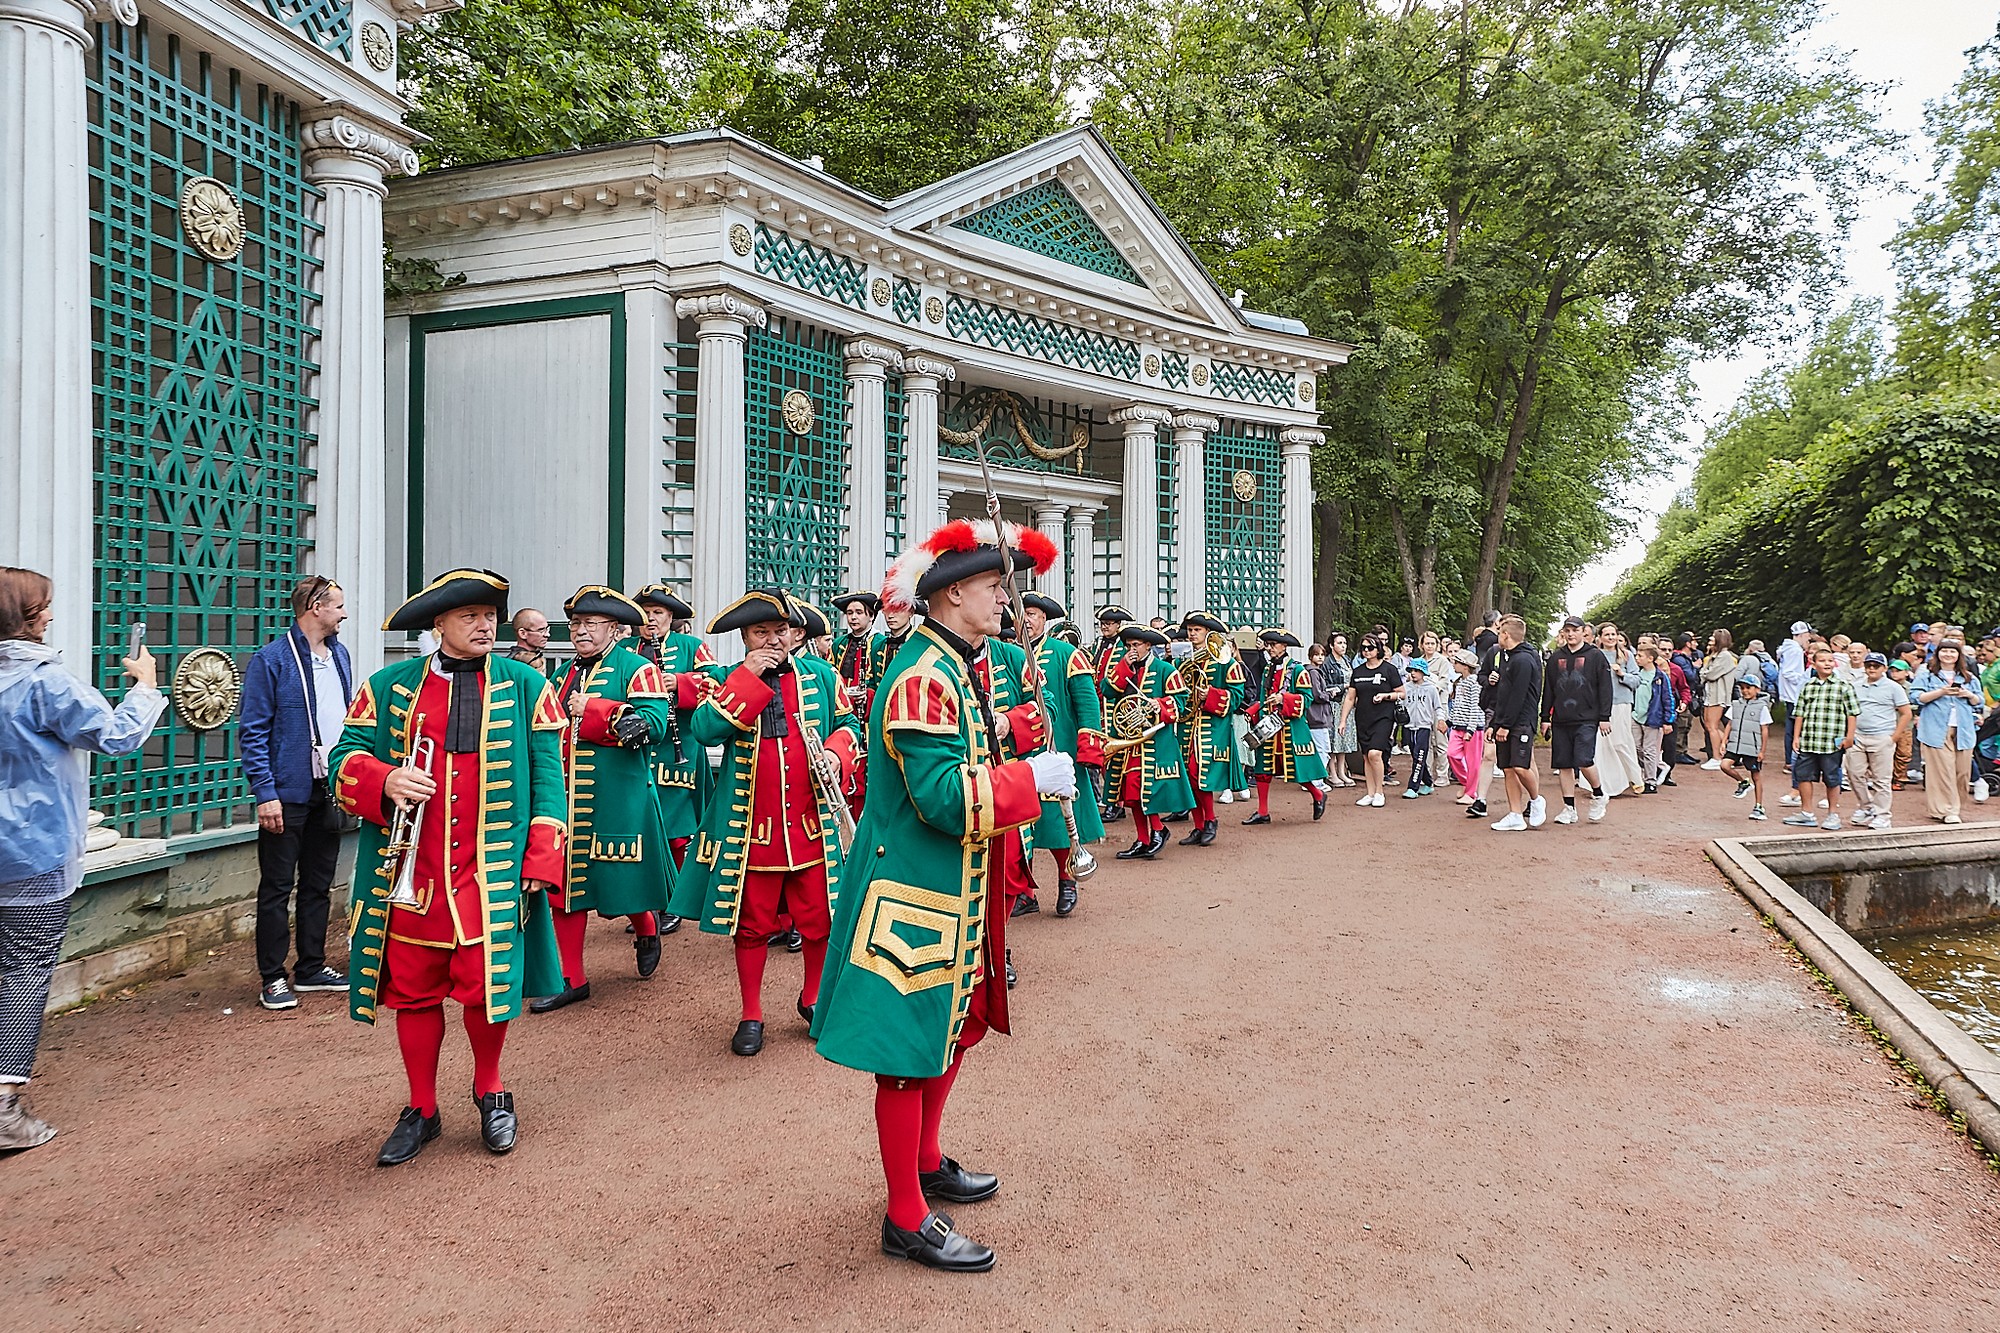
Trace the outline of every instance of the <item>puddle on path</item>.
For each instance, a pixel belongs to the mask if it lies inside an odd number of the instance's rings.
[[[1674,1005],[1723,1017],[1740,1016],[1753,1011],[1767,1012],[1802,1008],[1797,996],[1783,986],[1768,982],[1739,983],[1682,974],[1667,974],[1653,978],[1652,987],[1655,994]]]

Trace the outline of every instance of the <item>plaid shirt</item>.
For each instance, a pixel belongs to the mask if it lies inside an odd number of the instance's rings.
[[[1823,680],[1815,676],[1802,687],[1794,707],[1794,716],[1799,719],[1796,747],[1799,751],[1814,754],[1831,754],[1837,752],[1847,732],[1847,720],[1859,714],[1859,702],[1852,684],[1837,677]]]

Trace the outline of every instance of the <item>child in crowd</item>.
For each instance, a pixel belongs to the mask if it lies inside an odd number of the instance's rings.
[[[1428,664],[1423,658],[1413,658],[1408,662],[1402,692],[1402,701],[1407,720],[1404,725],[1412,762],[1408,787],[1402,795],[1407,799],[1433,794],[1434,786],[1430,765],[1430,734],[1439,723],[1443,705],[1441,693],[1428,679]]]
[[[1843,781],[1842,768],[1845,752],[1852,747],[1860,706],[1852,686],[1835,675],[1836,652],[1826,645],[1816,647],[1811,656],[1813,675],[1803,686],[1789,720],[1793,754],[1793,785],[1804,808],[1782,821],[1788,825],[1838,831],[1842,826],[1837,805]],[[1817,815],[1816,791],[1829,812],[1823,821]]]
[[[1762,759],[1771,718],[1769,703],[1763,696],[1763,679],[1760,671],[1744,673],[1737,681],[1738,697],[1730,706],[1722,772],[1737,781],[1734,797],[1739,798],[1754,792],[1753,806],[1748,818],[1758,822],[1766,819],[1761,782]]]
[[[1480,704],[1481,685],[1477,677],[1479,655],[1469,648],[1460,648],[1451,655],[1455,676],[1451,683],[1448,707],[1449,734],[1447,760],[1452,776],[1465,789],[1457,803],[1468,806],[1467,817],[1480,818],[1487,813],[1483,790],[1487,775],[1484,764],[1487,718]]]
[[[1656,794],[1660,780],[1668,771],[1663,761],[1663,736],[1674,723],[1674,697],[1671,683],[1658,668],[1659,655],[1653,643],[1645,642],[1635,651],[1637,670],[1633,677],[1633,720],[1639,731],[1638,749],[1644,794]]]

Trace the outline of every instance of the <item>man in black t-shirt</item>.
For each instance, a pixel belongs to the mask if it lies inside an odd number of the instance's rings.
[[[1490,711],[1498,765],[1502,770],[1510,813],[1490,826],[1499,831],[1519,831],[1542,826],[1546,811],[1534,765],[1534,741],[1541,708],[1543,669],[1538,652],[1524,642],[1526,627],[1521,617],[1509,615],[1498,621],[1496,646],[1482,670],[1482,700]]]
[[[1501,617],[1498,612],[1490,610],[1483,614],[1481,628],[1473,637],[1470,645],[1483,661],[1498,645],[1497,626]]]
[[[1391,748],[1398,700],[1402,697],[1402,676],[1394,664],[1386,659],[1387,639],[1372,633],[1362,639],[1363,662],[1352,669],[1340,728],[1344,730],[1347,714],[1354,718],[1357,749],[1364,753],[1366,793],[1355,802],[1361,806],[1380,806],[1386,803],[1383,792],[1386,758]]]
[[[1571,825],[1578,821],[1572,775],[1580,775],[1591,797],[1588,819],[1593,823],[1603,820],[1610,796],[1603,790],[1595,761],[1598,736],[1609,733],[1612,708],[1612,684],[1609,658],[1588,641],[1585,621],[1572,614],[1562,622],[1560,647],[1548,658],[1543,689],[1542,726],[1551,739],[1551,760],[1563,792],[1564,806],[1554,822]]]

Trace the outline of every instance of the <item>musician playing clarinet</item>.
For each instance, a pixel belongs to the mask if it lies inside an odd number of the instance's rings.
[[[409,1101],[377,1156],[381,1167],[407,1163],[442,1131],[436,1082],[448,999],[458,1003],[474,1059],[472,1094],[480,1115],[482,1143],[493,1154],[509,1153],[518,1135],[515,1105],[500,1076],[500,1058],[508,1023],[521,1012],[524,995],[552,995],[562,987],[547,895],[565,879],[568,801],[562,754],[563,715],[547,679],[530,665],[493,655],[498,622],[506,613],[508,582],[492,572],[459,568],[426,585],[387,620],[385,630],[436,633],[438,651],[387,665],[369,676],[351,706],[329,761],[331,791],[343,811],[364,820],[355,884],[349,984],[351,1017],[373,1025],[379,1007],[395,1011],[397,1038],[409,1085]],[[388,902],[399,866],[386,857],[387,831],[399,809],[411,811],[418,823],[409,904]],[[409,761],[426,748],[432,756],[427,770]]]

